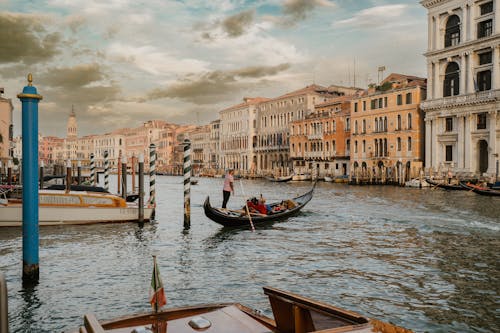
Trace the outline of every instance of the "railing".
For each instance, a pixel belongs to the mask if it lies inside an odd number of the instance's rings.
[[[425,101],[421,103],[421,109],[428,109],[441,108],[449,106],[468,104],[472,104],[486,102],[491,101],[496,99],[500,99],[500,90],[491,90],[487,91],[483,91],[464,95],[453,96]]]

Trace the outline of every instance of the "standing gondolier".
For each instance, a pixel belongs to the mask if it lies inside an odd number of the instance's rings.
[[[234,195],[234,176],[233,178],[234,171],[233,169],[229,169],[226,174],[225,177],[223,188],[223,199],[222,208],[226,208],[227,203],[230,197],[232,191]]]

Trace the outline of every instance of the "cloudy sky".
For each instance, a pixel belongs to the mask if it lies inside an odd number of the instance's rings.
[[[5,88],[4,97],[13,99],[15,134],[21,133],[20,113],[21,105],[16,96],[26,84],[26,75],[33,72],[34,84],[43,98],[39,107],[39,130],[44,135],[65,136],[67,118],[74,104],[80,135],[105,133],[120,127],[134,127],[149,119],[161,119],[180,124],[194,123],[203,124],[217,118],[219,110],[241,102],[245,96],[275,97],[315,82],[325,86],[336,84],[366,88],[367,84],[378,82],[377,68],[383,64],[386,68],[384,75],[394,72],[426,77],[424,52],[427,44],[426,10],[415,0],[121,0],[0,0],[0,86]]]

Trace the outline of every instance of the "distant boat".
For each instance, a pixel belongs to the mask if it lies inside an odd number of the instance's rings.
[[[192,185],[197,185],[198,184],[198,180],[192,179],[190,181],[191,186]]]
[[[298,332],[338,332],[367,333],[372,332],[387,333],[391,332],[408,333],[413,331],[374,319],[367,318],[357,313],[293,293],[269,287],[264,287],[264,292],[269,298],[270,307],[273,315],[269,317],[239,303],[220,303],[169,308],[155,312],[123,316],[117,319],[100,321],[92,314],[86,314],[83,318],[83,326],[68,333],[89,332],[138,332],[168,332],[172,333],[209,332],[261,333],[268,332],[281,333]]]
[[[443,181],[444,182],[439,182],[435,180],[428,178],[424,179],[430,184],[432,188],[436,188],[437,187],[448,190],[464,190],[466,189],[459,184],[448,184]]]
[[[405,186],[407,187],[420,188],[429,187],[432,185],[429,183],[424,179],[415,178],[411,180],[405,182]]]
[[[312,177],[310,173],[297,173],[292,176],[292,180],[295,181],[303,181],[312,180]]]
[[[291,175],[287,176],[280,176],[276,177],[274,176],[270,176],[264,177],[268,180],[274,182],[286,182],[291,180],[293,176],[294,175]]]
[[[81,191],[71,191],[67,193],[65,191],[49,190],[39,190],[39,226],[58,225],[85,224],[117,222],[131,222],[138,221],[138,217],[139,209],[137,204],[125,202],[126,200],[116,195],[104,193]],[[0,227],[13,226],[22,226],[22,200],[3,198],[0,202]],[[150,207],[144,207],[144,221],[148,221],[152,219],[154,214],[154,208]]]
[[[334,178],[333,180],[333,177],[328,176],[324,176],[324,181],[327,182],[333,182]]]

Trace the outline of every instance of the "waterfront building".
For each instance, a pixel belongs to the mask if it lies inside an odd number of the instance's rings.
[[[297,173],[311,174],[320,178],[327,176],[344,176],[349,174],[350,136],[350,111],[351,113],[350,103],[352,96],[343,96],[334,98],[326,102],[315,105],[314,112],[305,117],[305,119],[292,121],[290,132],[290,156],[294,172]]]
[[[209,150],[208,155],[209,153],[209,163],[207,173],[207,175],[214,175],[217,173],[221,174],[224,171],[220,170],[220,161],[220,157],[219,153],[220,149],[220,119],[216,119],[210,123],[210,136],[209,140],[210,140]]]
[[[159,140],[156,144],[157,160],[157,168],[158,172],[165,173],[173,173],[174,157],[174,148],[177,143],[176,140],[176,132],[179,126],[174,124],[166,123],[160,132],[160,136]]]
[[[219,135],[220,145],[220,161],[222,169],[232,168],[246,174],[251,170],[255,170],[255,166],[257,158],[255,152],[258,129],[258,106],[268,100],[267,98],[257,97],[253,98],[245,97],[243,102],[220,111],[220,131]]]
[[[4,92],[4,88],[0,88],[0,160],[3,166],[7,165],[7,162],[13,158],[13,152],[11,143],[13,139],[13,128],[12,119],[13,107],[11,99],[4,98],[2,95]]]
[[[420,105],[425,112],[426,140],[426,166],[435,170],[448,168],[464,176],[482,175],[491,176],[495,174],[500,152],[500,118],[498,114],[500,109],[500,3],[496,0],[465,1],[461,0],[424,0],[419,2],[428,10],[428,48],[426,54],[429,85],[427,100]]]
[[[56,155],[55,151],[61,150],[64,143],[64,139],[59,137],[51,136],[45,136],[39,135],[39,160],[44,162],[46,166],[53,164],[56,160]]]
[[[379,84],[379,86],[372,86],[361,96],[353,98],[351,105],[351,122],[352,126],[351,139],[351,167],[355,176],[370,174],[375,177],[380,176],[382,172],[389,177],[394,176],[393,172],[399,172],[407,177],[416,177],[419,173],[423,166],[424,152],[424,137],[423,114],[419,103],[424,100],[426,95],[426,79],[417,77],[392,73]]]
[[[255,152],[254,162],[257,172],[262,175],[273,174],[278,170],[278,174],[286,175],[290,173],[292,168],[290,157],[290,125],[292,121],[301,120],[314,111],[314,105],[325,102],[344,93],[344,92],[329,91],[329,89],[319,85],[313,84],[300,89],[259,103],[256,109],[258,116],[256,119],[256,129],[251,141]]]
[[[192,175],[198,175],[203,172],[209,167],[210,155],[210,134],[211,128],[210,124],[201,126],[197,126],[189,135],[191,144],[191,157]]]

